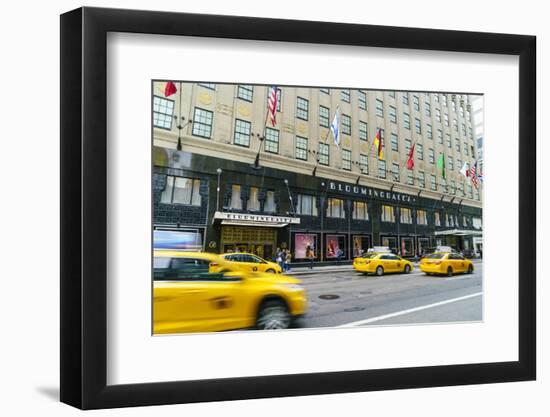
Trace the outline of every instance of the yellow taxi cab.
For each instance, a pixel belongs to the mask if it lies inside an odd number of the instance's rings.
[[[239,269],[239,270],[255,272],[277,273],[279,274],[283,272],[281,266],[276,263],[268,261],[258,256],[248,253],[240,252],[238,253],[229,253],[221,254],[220,257],[230,262],[235,263],[235,267]]]
[[[353,265],[355,271],[364,273],[365,274],[373,273],[379,276],[389,273],[395,272],[410,273],[414,268],[411,262],[396,255],[388,252],[368,252],[361,256],[354,258]]]
[[[242,271],[236,263],[227,261],[218,255],[209,253],[156,250],[154,254],[153,313],[153,334],[160,334],[221,331],[247,328],[268,329],[284,329],[290,326],[294,318],[303,315],[307,308],[307,300],[305,291],[298,279],[287,276],[278,276],[268,273]]]
[[[431,254],[430,254],[421,259],[420,264],[420,269],[428,275],[432,275],[434,274],[451,276],[456,273],[466,273],[471,274],[474,270],[473,262],[470,260],[457,253],[449,252],[436,252]]]

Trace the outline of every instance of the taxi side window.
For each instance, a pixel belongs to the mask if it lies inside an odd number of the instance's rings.
[[[157,280],[190,281],[197,280],[218,280],[223,278],[223,273],[210,273],[209,268],[210,262],[204,259],[184,258],[172,258],[169,267],[154,269],[154,279]]]
[[[258,258],[254,256],[250,255],[243,255],[246,257],[246,261],[244,262],[257,263],[261,263],[261,260]]]

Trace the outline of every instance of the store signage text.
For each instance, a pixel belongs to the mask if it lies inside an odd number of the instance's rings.
[[[384,199],[388,200],[401,202],[412,203],[416,202],[416,198],[410,195],[397,192],[388,191],[375,189],[373,188],[356,185],[346,184],[330,181],[328,185],[329,190],[348,193],[353,194],[361,195],[367,197]]]
[[[261,215],[241,213],[219,212],[214,213],[214,219],[233,220],[243,221],[260,222],[264,222],[286,224],[299,224],[300,220],[299,218],[279,216]]]

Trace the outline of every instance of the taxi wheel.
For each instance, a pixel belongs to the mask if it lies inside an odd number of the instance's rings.
[[[405,265],[404,269],[404,273],[409,274],[411,270],[410,265],[406,264],[408,265]]]
[[[473,272],[473,266],[471,265],[469,265],[467,272],[468,274],[472,274]]]
[[[277,300],[270,300],[263,303],[260,307],[256,323],[256,328],[260,330],[267,330],[286,329],[290,326],[291,318],[286,305],[284,302]]]
[[[382,266],[378,266],[376,269],[376,275],[378,276],[382,276],[384,274],[384,270]]]
[[[275,273],[275,270],[271,269],[267,269],[266,272],[267,273]]]
[[[447,271],[447,275],[448,277],[452,277],[453,276],[453,272],[452,267],[448,267]]]

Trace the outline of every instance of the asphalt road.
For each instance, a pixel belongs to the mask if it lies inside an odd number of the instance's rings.
[[[478,321],[482,321],[482,288],[481,267],[470,275],[456,275],[452,278],[428,276],[418,270],[408,274],[393,274],[380,277],[363,275],[354,271],[320,272],[312,275],[300,276],[308,295],[309,312],[296,322],[296,328],[306,328],[347,326],[386,325]]]

